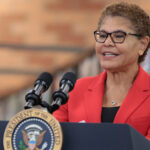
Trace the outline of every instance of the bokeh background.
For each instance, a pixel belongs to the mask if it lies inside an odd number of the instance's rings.
[[[8,120],[14,116],[18,112],[24,109],[25,101],[25,96],[28,91],[33,88],[34,82],[41,73],[45,71],[49,72],[54,76],[54,80],[52,85],[47,92],[43,95],[43,99],[50,103],[52,102],[51,94],[58,88],[59,81],[64,73],[68,71],[72,71],[75,72],[78,78],[86,76],[92,76],[104,71],[99,65],[95,53],[95,42],[93,32],[96,29],[98,20],[102,10],[106,5],[118,1],[106,0],[1,0],[0,3],[0,120]],[[150,0],[126,0],[126,1],[140,5],[142,8],[150,14]],[[150,73],[150,52],[149,52],[145,61],[142,65],[146,71]]]

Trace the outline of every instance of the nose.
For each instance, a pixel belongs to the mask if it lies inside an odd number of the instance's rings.
[[[105,42],[103,43],[107,46],[111,46],[109,45],[113,46],[115,45],[115,44],[112,39],[110,35],[109,34]]]

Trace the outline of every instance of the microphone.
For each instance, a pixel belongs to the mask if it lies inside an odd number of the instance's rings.
[[[50,107],[50,112],[52,113],[60,107],[60,105],[62,105],[66,103],[69,97],[68,92],[71,92],[69,91],[73,90],[76,80],[77,79],[75,74],[71,72],[67,72],[63,77],[60,82],[59,86],[60,88],[53,93],[52,96],[52,97],[54,100]]]
[[[44,93],[49,87],[53,80],[53,78],[51,74],[47,72],[43,72],[38,78],[35,82],[34,85],[34,89],[30,90],[25,97],[26,103],[27,104],[23,107],[26,109],[32,108],[34,105],[38,105],[41,104],[41,97],[42,93]]]

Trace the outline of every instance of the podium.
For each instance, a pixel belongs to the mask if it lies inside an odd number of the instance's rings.
[[[63,143],[62,150],[150,150],[150,141],[149,141],[142,135],[134,129],[129,125],[125,124],[121,124],[103,123],[99,124],[95,123],[60,123],[62,128],[63,134]],[[3,145],[3,140],[2,142],[4,131],[8,122],[9,121],[0,121],[0,150],[4,150]]]

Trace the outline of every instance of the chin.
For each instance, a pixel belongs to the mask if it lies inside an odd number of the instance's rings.
[[[111,64],[101,64],[101,67],[106,70],[109,71],[114,71],[112,72],[116,71],[119,71],[120,70],[120,66]]]

